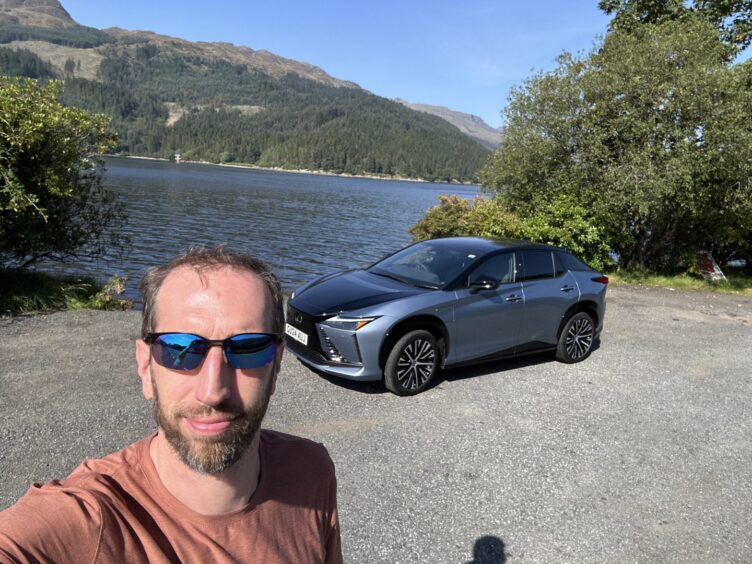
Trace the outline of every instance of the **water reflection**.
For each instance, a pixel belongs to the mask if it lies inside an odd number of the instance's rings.
[[[106,184],[119,194],[127,209],[128,223],[124,230],[133,242],[132,252],[125,261],[113,254],[95,263],[82,262],[62,268],[52,266],[48,268],[73,274],[94,273],[101,281],[115,273],[128,276],[126,295],[131,298],[137,297],[137,284],[145,268],[159,262],[193,244],[212,244],[226,242],[235,248],[255,254],[273,266],[286,290],[324,273],[369,263],[408,243],[411,238],[407,231],[436,201],[439,194],[456,193],[469,199],[477,194],[477,187],[298,174],[213,166],[126,159],[107,159]]]

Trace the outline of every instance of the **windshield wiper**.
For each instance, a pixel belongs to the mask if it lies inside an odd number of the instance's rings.
[[[408,284],[405,280],[400,278],[395,275],[388,273],[384,271],[379,271],[369,270],[370,273],[397,281],[404,284]]]
[[[414,285],[415,287],[433,290],[438,290],[439,286],[428,284],[423,283],[419,283]]]

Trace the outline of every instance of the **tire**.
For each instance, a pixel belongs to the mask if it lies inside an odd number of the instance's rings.
[[[588,357],[592,350],[595,337],[595,325],[592,316],[584,312],[578,312],[569,318],[565,324],[560,334],[556,351],[556,359],[561,362],[569,364],[579,362]]]
[[[403,396],[414,395],[423,391],[430,385],[436,374],[440,358],[440,351],[437,341],[430,332],[423,330],[413,330],[402,336],[394,345],[390,352],[385,365],[384,374],[384,382],[387,389],[397,395]]]

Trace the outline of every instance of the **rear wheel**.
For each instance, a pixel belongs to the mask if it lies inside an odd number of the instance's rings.
[[[388,356],[384,371],[384,382],[387,389],[396,394],[403,396],[416,394],[423,391],[431,382],[436,374],[439,362],[439,348],[436,340],[430,332],[423,330],[415,330],[407,333],[396,342]]]
[[[556,359],[565,363],[575,363],[584,360],[591,353],[595,335],[595,327],[593,318],[587,312],[579,312],[570,317],[564,326],[559,338],[556,353]]]

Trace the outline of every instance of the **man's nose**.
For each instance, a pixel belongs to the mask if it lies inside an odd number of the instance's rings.
[[[235,370],[226,362],[223,350],[221,346],[211,346],[203,362],[198,376],[199,380],[196,389],[196,399],[205,405],[216,406],[228,399],[232,394],[232,387],[235,374]]]

